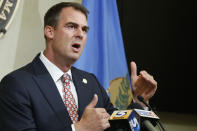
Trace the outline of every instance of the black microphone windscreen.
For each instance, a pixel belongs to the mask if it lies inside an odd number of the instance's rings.
[[[127,109],[142,109],[143,111],[143,107],[138,103],[133,102],[133,103],[130,104]]]
[[[138,100],[142,102],[143,100],[144,102],[144,98],[141,96],[137,96]]]

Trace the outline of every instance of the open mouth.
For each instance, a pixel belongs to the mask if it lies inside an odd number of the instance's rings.
[[[81,45],[78,43],[73,43],[72,46],[74,52],[76,52],[80,51],[80,49]]]
[[[80,44],[75,43],[71,46],[74,48],[80,48]]]

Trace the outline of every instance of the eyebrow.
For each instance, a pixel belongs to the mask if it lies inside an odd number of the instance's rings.
[[[80,25],[74,22],[69,22],[64,25],[68,25],[71,24],[75,26],[79,26]],[[91,27],[84,25],[86,26],[82,26],[83,30],[85,28],[87,30],[91,29],[89,28]]]

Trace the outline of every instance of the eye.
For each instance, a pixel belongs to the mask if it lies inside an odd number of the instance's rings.
[[[88,33],[89,29],[89,27],[83,27],[82,30],[84,33]]]
[[[65,25],[66,28],[70,30],[74,30],[77,29],[77,26],[73,24],[69,24]]]

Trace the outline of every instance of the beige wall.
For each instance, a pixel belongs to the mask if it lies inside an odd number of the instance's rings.
[[[18,8],[18,11],[17,11],[12,23],[11,24],[7,31],[7,32],[4,36],[0,38],[0,79],[6,74],[14,69],[15,63],[17,46],[19,37],[19,33],[21,28],[22,16],[24,2],[22,1],[21,1]]]
[[[0,38],[0,81],[3,77],[3,76],[12,71],[26,64],[32,60],[38,52],[39,52],[44,49],[45,45],[44,39],[43,36],[43,18],[44,14],[48,8],[52,5],[61,1],[62,0],[21,0],[17,11],[13,21],[10,26],[7,32],[3,38]],[[161,120],[163,121],[164,125],[168,131],[197,131],[197,115],[179,114],[171,113],[167,113],[163,112],[165,113],[160,113]],[[72,1],[80,2],[82,0],[69,0]]]
[[[49,7],[59,2],[64,1],[62,0],[21,0],[14,18],[5,35],[1,38],[0,39],[0,80],[8,73],[26,64],[31,61],[35,56],[38,53],[44,49],[45,45],[45,43],[43,35],[43,20],[44,14]],[[70,1],[81,2],[81,0],[64,0],[65,1]]]

